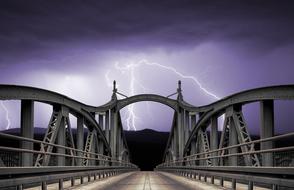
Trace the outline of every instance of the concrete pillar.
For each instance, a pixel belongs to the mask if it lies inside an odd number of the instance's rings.
[[[77,134],[76,138],[77,142],[77,149],[80,150],[84,150],[84,120],[83,116],[79,115],[77,117]],[[82,166],[82,161],[83,159],[81,158],[79,159],[78,160],[78,165]],[[81,152],[77,152],[78,157],[79,156],[83,156],[83,153]]]
[[[67,118],[63,117],[60,123],[60,124],[57,136],[57,144],[60,145],[65,146],[65,138],[66,140],[65,131],[65,125],[66,119]],[[60,166],[65,166],[65,157],[63,156],[57,156],[57,165]],[[65,150],[66,149],[62,148],[57,147],[57,153],[61,154],[65,154]]]
[[[203,116],[204,112],[199,112],[198,115],[198,119],[199,119]]]
[[[190,133],[190,128],[189,117],[189,113],[188,111],[184,111],[185,115],[184,116],[184,122],[185,136],[184,147],[189,137]]]
[[[273,100],[262,100],[260,104],[261,125],[260,128],[260,138],[262,139],[275,136],[274,135],[274,104]],[[274,165],[273,160],[273,153],[263,153],[262,156],[262,166],[272,166]],[[262,142],[261,145],[261,150],[271,149],[274,148],[274,142],[270,141],[266,141],[268,142]]]
[[[105,129],[103,118],[104,115],[102,114],[98,114],[99,124],[102,130],[106,130]]]
[[[196,114],[192,114],[191,117],[191,130],[193,130],[196,125]]]
[[[110,137],[109,132],[110,127],[109,124],[110,124],[109,119],[110,119],[109,114],[110,114],[109,110],[106,111],[105,120],[105,135],[108,142],[109,142],[109,135]]]
[[[99,148],[97,146],[98,142],[97,133],[96,129],[93,129],[92,133],[93,131],[93,135],[94,134],[92,143],[90,152],[93,153],[98,153],[95,151]],[[94,158],[90,160],[89,161],[89,165],[94,166],[96,165],[96,160],[94,160],[96,156],[92,154],[91,153],[90,158]]]
[[[197,136],[198,140],[199,144],[198,142],[198,147],[199,153],[203,153],[204,151],[202,137],[202,135],[198,134]],[[202,159],[200,161],[199,159],[199,164],[200,166],[204,166],[207,165],[206,162],[206,160]],[[200,155],[199,158],[203,158],[206,156],[204,155]]]
[[[102,154],[103,156],[104,152],[104,145],[102,140],[98,138],[98,146],[99,154]]]
[[[24,137],[33,139],[34,137],[34,102],[30,100],[22,100],[21,103],[21,136]],[[33,154],[31,153],[22,153],[21,156],[21,166],[33,166]],[[21,147],[22,149],[26,149],[33,150],[33,143],[31,142],[25,141],[21,141]]]
[[[104,153],[104,146],[103,141],[99,138],[97,136],[98,143],[97,141],[98,149],[98,154],[99,154],[103,155]],[[101,166],[105,165],[104,161],[99,161],[99,165]]]
[[[183,114],[181,109],[179,109],[179,111],[177,113],[177,130],[176,132],[178,137],[177,141],[178,139],[178,147],[179,155],[178,155],[180,159],[183,157],[184,140],[184,136],[183,119],[182,114]]]
[[[229,146],[236,145],[238,142],[238,137],[236,129],[235,124],[232,118],[230,120],[229,138]],[[238,157],[236,156],[230,156],[229,159],[229,166],[237,166],[238,164]],[[230,154],[238,153],[238,148],[233,148],[229,149],[229,154]]]
[[[193,130],[196,124],[196,115],[194,114],[192,114],[190,120],[191,118],[191,132]],[[191,154],[195,154],[197,150],[196,149],[196,141],[194,138],[191,143]]]
[[[217,116],[212,116],[211,120],[211,124],[210,139],[210,148],[211,150],[215,150],[218,149],[218,123]],[[218,163],[216,158],[211,160],[213,161],[212,162],[215,167],[217,164]],[[213,152],[215,153],[212,153],[212,156],[217,156],[217,152]]]
[[[116,159],[117,157],[117,135],[118,129],[117,131],[118,125],[118,114],[116,110],[114,109],[112,109],[111,112],[111,122],[110,137],[111,141],[110,144],[112,155],[112,157]]]
[[[116,146],[117,144],[116,148],[117,152],[117,158],[120,158],[121,148],[122,139],[121,138],[121,129],[120,124],[117,129],[117,141]]]

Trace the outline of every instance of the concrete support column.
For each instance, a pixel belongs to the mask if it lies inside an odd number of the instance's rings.
[[[196,114],[192,114],[191,117],[191,132],[193,130],[196,125]]]
[[[173,136],[172,139],[173,146],[172,150],[174,151],[174,158],[177,159],[178,157],[178,146],[179,148],[177,141],[178,135],[177,137],[176,132],[177,130],[175,125],[175,131]]]
[[[184,118],[184,122],[185,136],[184,147],[189,137],[190,133],[190,128],[189,117],[189,113],[188,111],[184,111],[184,115],[185,113]]]
[[[104,115],[102,114],[98,114],[98,116],[99,124],[102,130],[105,130],[104,122],[103,119]]]
[[[199,139],[198,143],[199,142],[198,146],[200,147],[198,147],[199,153],[205,152],[204,151],[202,137],[202,135],[198,134],[197,137]],[[200,166],[204,166],[207,165],[206,162],[206,160],[202,159],[200,161],[199,159],[199,164]],[[206,156],[204,155],[200,155],[199,158],[203,158]]]
[[[97,147],[98,141],[97,133],[96,129],[93,129],[92,133],[94,134],[92,143],[90,152],[93,153],[98,153],[95,151],[99,148]],[[90,157],[93,158],[93,159],[89,160],[89,165],[94,166],[96,165],[96,160],[94,160],[94,159],[96,156],[92,154],[91,153]]]
[[[191,123],[191,132],[193,130],[196,124],[196,114],[194,113],[190,115]],[[191,154],[195,154],[197,150],[196,149],[196,139],[194,139],[193,141],[192,139],[191,146]]]
[[[77,137],[76,135],[77,143],[77,149],[80,150],[84,150],[84,118],[82,116],[78,115],[77,118]],[[78,160],[78,165],[82,166],[82,161],[83,159],[81,158],[79,159]],[[81,152],[77,152],[78,157],[79,156],[83,156],[83,153]]]
[[[117,158],[120,159],[121,157],[120,158],[121,154],[120,156],[121,150],[121,146],[122,140],[121,136],[122,138],[121,133],[121,126],[119,122],[119,126],[117,128],[117,141],[116,146],[117,154]]]
[[[60,145],[65,146],[65,138],[66,140],[65,131],[65,125],[66,119],[67,118],[63,117],[60,123],[60,124],[57,136],[57,144]],[[65,166],[65,157],[63,156],[57,156],[57,165],[60,166]],[[65,154],[65,150],[66,149],[62,148],[57,147],[57,153],[61,154]]]
[[[183,120],[182,114],[183,110],[179,109],[179,111],[177,113],[177,129],[176,133],[178,137],[178,147],[179,155],[178,155],[180,159],[183,157],[184,139],[184,135]]]
[[[34,137],[34,102],[30,100],[22,100],[21,103],[21,136],[24,137],[33,139]],[[33,154],[31,153],[22,153],[21,156],[21,166],[33,166]],[[21,147],[22,149],[26,149],[33,150],[33,142],[21,141]]]
[[[260,108],[261,122],[260,131],[260,138],[262,139],[275,136],[274,135],[274,104],[273,100],[265,100],[260,102]],[[263,154],[262,155],[262,166],[272,166],[274,165],[273,158],[273,153],[265,153]],[[261,145],[261,150],[271,149],[274,148],[274,142],[270,141],[266,141],[268,142],[262,142]]]
[[[112,155],[112,156],[115,160],[117,157],[117,140],[118,124],[118,114],[116,110],[114,109],[112,109],[111,112],[111,119],[110,140],[111,138],[110,144]]]
[[[109,135],[110,128],[110,124],[109,126],[110,122],[109,123],[110,116],[110,112],[111,111],[107,110],[105,116],[105,135],[108,142],[110,142],[109,139],[110,133]]]
[[[236,145],[238,142],[238,135],[236,129],[235,124],[232,118],[230,120],[229,138],[229,146]],[[238,157],[236,156],[230,156],[229,159],[229,166],[237,166],[238,164]],[[238,152],[238,148],[233,148],[229,149],[229,154],[233,154]]]
[[[211,120],[211,124],[210,139],[210,149],[213,150],[214,150],[218,149],[218,123],[217,116],[212,116]],[[211,160],[213,161],[212,162],[215,167],[218,163],[216,158]],[[217,156],[217,152],[213,152],[215,153],[212,153],[212,156]]]
[[[98,138],[97,137],[98,143],[98,153],[103,155],[104,153],[104,145],[102,140]]]
[[[203,116],[204,112],[199,112],[198,115],[198,120]]]
[[[97,141],[98,150],[98,154],[99,154],[103,155],[104,153],[104,145],[102,140],[98,137],[97,138],[98,143]],[[105,164],[103,161],[99,161],[99,165],[102,166]]]

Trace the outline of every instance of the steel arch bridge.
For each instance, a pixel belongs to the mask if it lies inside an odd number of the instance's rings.
[[[110,101],[99,107],[87,105],[58,93],[38,88],[12,85],[0,85],[0,100],[21,100],[21,132],[19,136],[4,133],[0,133],[1,140],[19,141],[19,146],[0,146],[0,188],[15,186],[21,189],[27,184],[36,183],[41,183],[42,189],[46,189],[48,181],[59,181],[59,189],[63,189],[63,180],[70,178],[73,186],[76,178],[90,177],[101,178],[124,172],[138,170],[137,166],[130,162],[130,154],[123,131],[122,123],[119,110],[135,102],[151,101],[163,104],[174,110],[173,122],[163,158],[163,163],[157,166],[155,170],[175,173],[188,177],[206,181],[209,177],[212,184],[216,178],[222,187],[224,180],[230,180],[235,190],[237,181],[248,183],[248,189],[253,189],[254,183],[263,183],[269,185],[274,189],[280,186],[294,187],[294,146],[276,147],[275,142],[279,140],[293,137],[294,133],[274,135],[274,100],[294,100],[294,85],[273,86],[249,90],[234,94],[208,105],[199,107],[190,104],[184,101],[180,82],[179,80],[177,92],[166,97],[154,94],[144,94],[128,97],[119,92],[114,81],[112,97]],[[34,139],[34,102],[41,102],[52,106],[52,114],[42,141]],[[247,123],[242,111],[243,106],[253,102],[260,102],[260,139],[253,139],[249,133]],[[77,118],[77,134],[73,134],[69,117],[69,113]],[[218,132],[218,121],[220,117],[224,118],[222,131]],[[117,94],[125,97],[118,100]],[[176,99],[169,98],[174,95],[178,95]]]

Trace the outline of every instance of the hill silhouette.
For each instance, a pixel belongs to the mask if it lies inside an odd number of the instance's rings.
[[[149,171],[154,169],[158,164],[162,163],[163,156],[167,141],[169,136],[169,132],[159,132],[154,130],[148,129],[143,129],[145,130],[137,131],[125,131],[125,134],[128,146],[130,151],[131,157],[132,162],[137,165],[138,165],[141,170],[145,171]]]
[[[124,131],[124,132],[130,152],[131,156],[131,161],[138,166],[141,170],[145,171],[149,171],[154,169],[157,165],[161,163],[163,158],[163,154],[165,149],[169,134],[169,132],[160,132],[153,130],[149,129],[145,129],[140,131]],[[47,129],[43,128],[40,128],[34,127],[34,139],[39,140],[43,140],[44,135]],[[0,146],[7,146],[18,147],[19,143],[13,140],[6,140],[4,141],[0,141]],[[13,128],[5,131],[1,131],[9,134],[18,135],[20,134],[20,128]],[[76,129],[73,128],[72,131],[75,140],[76,133]],[[85,140],[87,131],[85,128]],[[35,149],[39,149],[39,147],[35,147]]]

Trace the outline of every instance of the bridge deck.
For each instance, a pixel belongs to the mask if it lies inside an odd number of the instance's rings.
[[[224,182],[224,189],[218,185],[218,180],[216,180],[216,185],[209,184],[202,181],[197,181],[189,179],[179,176],[168,173],[160,172],[131,172],[104,179],[94,181],[91,178],[91,182],[87,182],[87,177],[84,178],[84,184],[80,184],[80,180],[76,179],[75,186],[71,187],[69,181],[64,181],[64,189],[71,190],[76,190],[80,189],[87,190],[149,190],[196,190],[211,190],[230,189],[232,183],[228,182]],[[58,189],[58,184],[48,184],[48,190]],[[239,184],[238,182],[237,187],[238,190],[243,190],[247,189],[247,185]],[[36,190],[41,188],[39,186],[34,188],[29,188],[29,190]],[[265,188],[256,188],[253,189],[260,190],[264,190]],[[207,180],[210,181],[209,177]]]

